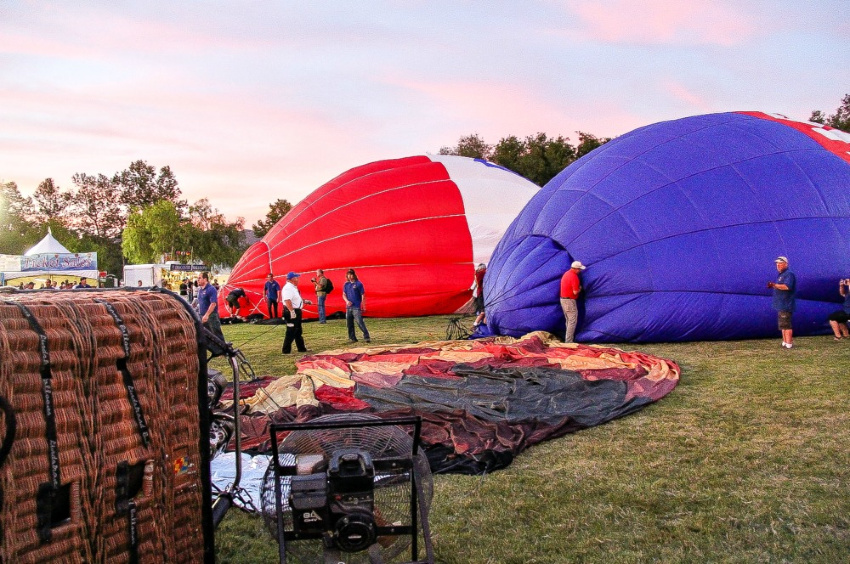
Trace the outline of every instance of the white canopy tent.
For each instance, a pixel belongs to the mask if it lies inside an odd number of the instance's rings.
[[[48,227],[48,232],[42,240],[25,252],[23,256],[33,256],[39,254],[70,254],[72,253],[53,237],[51,229]]]
[[[98,272],[96,265],[96,253],[72,253],[57,240],[53,236],[51,231],[48,227],[48,232],[43,239],[23,254],[20,258],[29,257],[35,259],[45,257],[41,262],[46,266],[36,269],[20,267],[23,261],[17,261],[18,268],[7,270],[4,265],[3,276],[6,283],[12,280],[22,278],[66,276],[77,277],[85,277],[90,279],[97,280]],[[79,264],[91,263],[92,256],[94,260],[94,268],[81,268]],[[15,263],[12,256],[5,255],[7,266]]]

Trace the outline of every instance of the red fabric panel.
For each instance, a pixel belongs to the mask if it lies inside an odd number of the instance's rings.
[[[299,287],[304,298],[316,302],[310,274],[320,267],[336,287],[326,300],[326,314],[344,311],[342,289],[347,268],[355,268],[366,289],[366,316],[391,317],[452,313],[468,302],[472,260],[472,242],[460,192],[443,165],[423,156],[372,163],[347,171],[319,188],[298,204],[262,239],[271,251],[266,256],[253,246],[233,270],[228,286],[243,287],[257,306],[253,311],[265,313],[265,301],[261,295],[270,256],[273,273],[280,276],[290,271],[305,274]],[[316,305],[304,307],[304,318],[317,317]]]
[[[850,164],[850,143],[840,140],[830,139],[817,132],[816,129],[832,130],[833,128],[829,126],[812,124],[811,123],[780,119],[761,112],[742,111],[738,113],[784,124],[808,136],[826,149]]]
[[[354,388],[337,388],[326,385],[318,388],[315,392],[316,399],[322,403],[327,404],[337,410],[349,412],[354,411],[372,410],[369,404],[354,397]]]
[[[419,363],[403,370],[403,374],[413,376],[421,376],[441,378],[458,378],[450,373],[452,368],[457,364],[454,362],[436,359],[422,359]]]

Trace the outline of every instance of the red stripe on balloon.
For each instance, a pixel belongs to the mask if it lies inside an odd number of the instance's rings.
[[[833,132],[826,135],[836,136],[840,135],[850,138],[850,134],[841,131],[825,125],[815,124],[807,122],[800,122],[788,119],[783,119],[760,112],[743,111],[738,113],[752,116],[758,118],[781,123],[798,131],[811,138],[826,149],[850,164],[850,142],[845,141],[824,135],[822,132]]]

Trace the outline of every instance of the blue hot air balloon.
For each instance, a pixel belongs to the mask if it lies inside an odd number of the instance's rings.
[[[491,259],[484,285],[488,323],[494,333],[517,336],[536,329],[564,334],[564,319],[559,304],[559,278],[575,259],[589,266],[582,275],[584,293],[579,302],[578,341],[621,342],[720,340],[778,336],[778,330],[767,282],[776,279],[774,258],[786,255],[797,278],[797,310],[794,316],[795,335],[827,333],[827,317],[839,303],[838,279],[850,277],[850,135],[827,127],[754,111],[696,116],[647,126],[617,138],[568,166],[532,198],[508,229]]]

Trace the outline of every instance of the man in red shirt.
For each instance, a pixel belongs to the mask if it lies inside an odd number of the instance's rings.
[[[574,261],[571,265],[570,269],[566,271],[562,277],[560,285],[560,301],[562,309],[566,319],[566,333],[564,342],[569,343],[574,341],[575,330],[577,324],[578,312],[576,300],[582,288],[581,287],[579,274],[586,268],[580,261]]]

